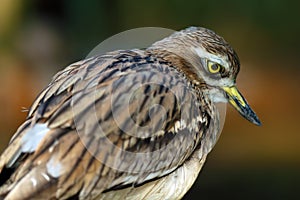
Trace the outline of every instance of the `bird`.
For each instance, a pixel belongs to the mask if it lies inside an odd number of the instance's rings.
[[[25,122],[19,127],[0,157],[0,199],[8,200],[35,199],[175,199],[181,199],[192,186],[199,174],[208,154],[216,143],[221,130],[217,103],[229,103],[246,119],[256,125],[261,125],[259,118],[236,87],[236,79],[240,69],[240,62],[236,52],[223,38],[210,29],[192,26],[175,32],[144,49],[117,50],[98,55],[73,63],[57,73],[46,87],[37,97],[29,109]]]

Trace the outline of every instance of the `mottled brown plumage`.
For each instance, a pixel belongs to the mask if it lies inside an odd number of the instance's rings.
[[[41,93],[34,102],[24,123],[15,134],[0,158],[0,198],[9,199],[146,199],[174,199],[181,198],[193,184],[209,152],[217,140],[219,129],[219,116],[214,103],[219,97],[214,97],[215,93],[236,102],[234,97],[227,96],[221,88],[215,75],[211,78],[205,66],[209,58],[203,57],[198,53],[204,51],[220,57],[228,64],[218,79],[225,79],[228,83],[234,83],[239,69],[239,61],[233,49],[219,36],[207,29],[193,27],[176,33],[144,50],[125,50],[112,52],[74,63],[55,75],[52,81]],[[243,110],[239,112],[255,123],[259,121],[249,107],[247,117]]]

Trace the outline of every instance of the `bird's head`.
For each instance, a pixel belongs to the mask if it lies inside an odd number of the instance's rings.
[[[239,59],[236,53],[230,45],[221,37],[211,30],[199,27],[191,27],[184,30],[177,32],[166,38],[153,44],[149,49],[161,51],[165,58],[166,58],[178,66],[180,70],[184,71],[195,84],[202,88],[203,92],[207,93],[211,100],[216,103],[221,102],[229,102],[244,118],[257,125],[261,125],[260,121],[245,99],[236,87],[236,80],[240,67]]]

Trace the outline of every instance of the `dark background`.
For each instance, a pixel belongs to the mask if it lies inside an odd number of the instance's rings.
[[[168,28],[178,30],[192,25],[206,27],[214,30],[225,38],[238,52],[242,66],[237,82],[241,91],[259,116],[263,124],[261,127],[256,127],[240,117],[232,108],[228,107],[226,123],[219,141],[209,156],[207,162],[196,183],[184,199],[297,199],[300,185],[300,176],[299,85],[300,22],[300,1],[284,0],[253,0],[249,1],[233,0],[224,1],[218,0],[154,0],[150,1],[118,0],[89,1],[77,0],[2,0],[0,8],[0,113],[0,151],[6,146],[11,136],[26,117],[26,113],[21,112],[22,107],[29,107],[37,94],[50,80],[55,73],[69,64],[85,57],[93,47],[110,36],[129,29],[148,26]]]

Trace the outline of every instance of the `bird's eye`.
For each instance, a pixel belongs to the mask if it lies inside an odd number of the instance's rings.
[[[214,74],[220,72],[220,71],[222,67],[220,64],[214,62],[208,61],[208,68],[209,72]]]

